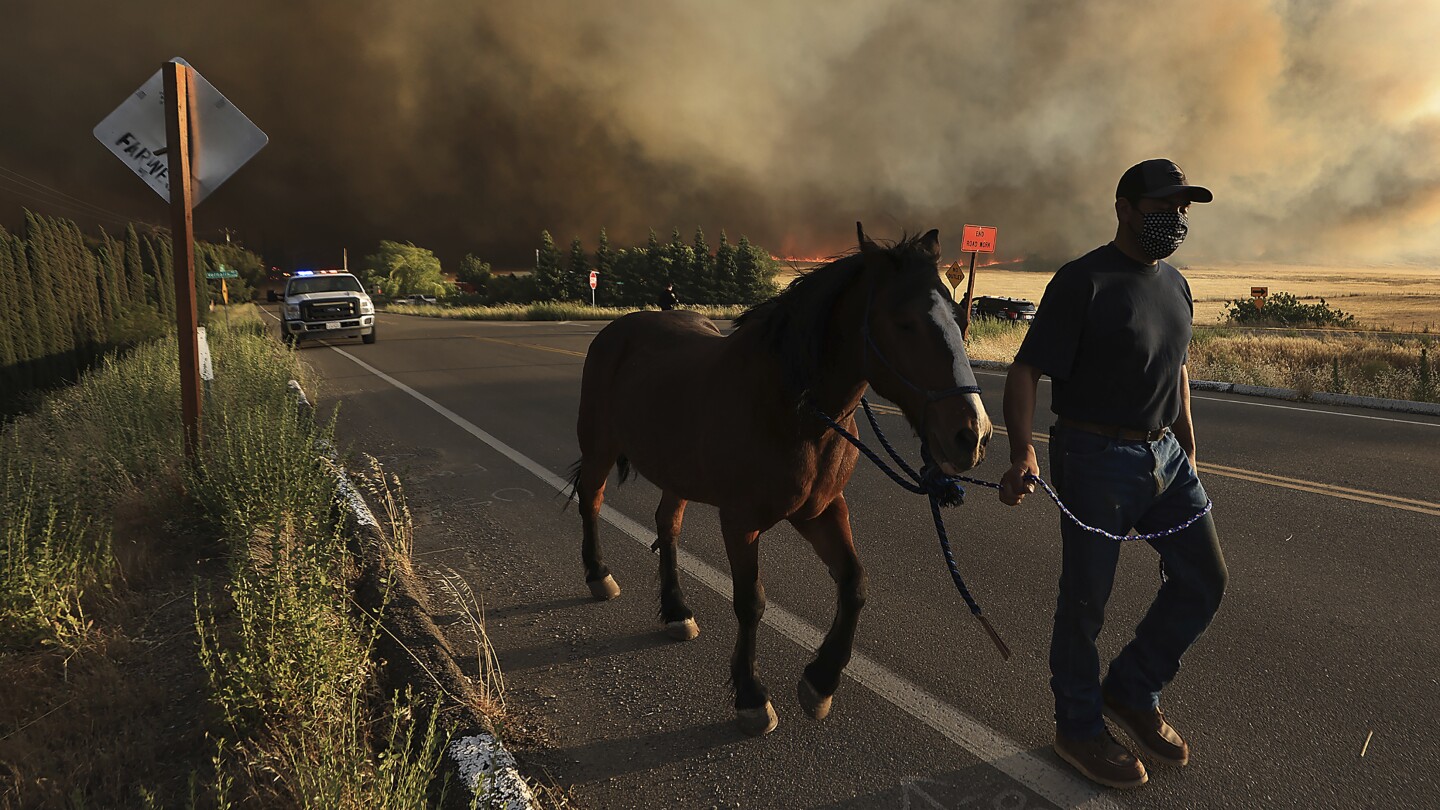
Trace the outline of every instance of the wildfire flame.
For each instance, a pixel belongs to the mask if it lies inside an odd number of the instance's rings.
[[[1025,261],[1025,256],[1009,259],[990,259],[977,263],[977,268],[995,267],[995,266],[1019,264]]]
[[[779,262],[785,263],[804,264],[819,264],[826,263],[833,260],[833,256],[808,257],[798,256],[784,256],[772,255],[771,258]]]

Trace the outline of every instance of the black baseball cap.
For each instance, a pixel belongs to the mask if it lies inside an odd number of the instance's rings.
[[[1144,161],[1129,168],[1122,176],[1116,189],[1116,198],[1136,199],[1149,197],[1158,198],[1182,194],[1191,202],[1208,203],[1213,200],[1213,193],[1207,188],[1188,184],[1183,172],[1172,160],[1156,158]]]

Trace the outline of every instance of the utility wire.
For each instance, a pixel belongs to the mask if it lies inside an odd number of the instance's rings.
[[[135,222],[153,226],[155,224],[137,217],[129,217],[54,188],[0,165],[0,188],[9,192],[14,196],[24,198],[39,203],[64,209],[75,214],[108,221],[123,226]]]
[[[124,226],[128,221],[98,214],[92,211],[51,199],[40,197],[26,189],[17,189],[7,185],[7,178],[0,177],[0,195],[12,197],[23,205],[40,213],[56,213],[65,216],[97,220],[108,225]]]
[[[123,215],[49,186],[13,170],[0,166],[0,177],[9,176],[20,182],[77,204],[85,208],[94,210],[98,214],[104,214],[120,219],[126,219]]]

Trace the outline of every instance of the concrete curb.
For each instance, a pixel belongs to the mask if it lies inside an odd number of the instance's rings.
[[[356,602],[384,628],[374,642],[386,688],[394,692],[410,688],[419,696],[418,706],[440,705],[445,697],[454,705],[445,712],[454,715],[456,732],[447,750],[453,774],[478,801],[479,806],[518,810],[536,810],[536,799],[516,766],[515,758],[492,733],[474,707],[482,704],[469,679],[461,669],[447,640],[432,619],[423,582],[412,572],[386,565],[382,554],[383,530],[361,492],[354,487],[334,448],[327,443],[319,448],[333,471],[352,531],[350,542],[361,568],[355,587]],[[313,409],[298,382],[291,379],[287,385],[303,417],[310,418]]]
[[[1190,389],[1318,404],[1347,406],[1411,414],[1440,416],[1440,403],[1420,402],[1322,392],[1314,392],[1305,397],[1298,390],[1203,380],[1190,380]],[[971,360],[971,366],[993,370],[1007,370],[1011,364],[999,361]]]

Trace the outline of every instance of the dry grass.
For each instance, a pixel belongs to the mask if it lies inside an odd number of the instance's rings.
[[[1434,378],[1438,341],[1426,338],[1390,339],[1347,333],[1291,335],[1278,334],[1256,335],[1218,329],[1198,329],[1191,345],[1190,372],[1192,378],[1296,389],[1302,396],[1319,391],[1406,400],[1439,401]],[[1431,374],[1427,381],[1421,374],[1422,349]]]
[[[1417,401],[1440,401],[1439,338],[1315,331],[1263,334],[1221,327],[1201,327],[1196,330],[1190,346],[1189,372],[1192,379],[1295,389],[1303,398],[1318,391]],[[968,351],[974,360],[1012,361],[1027,331],[1027,327],[981,320],[972,326]],[[1428,374],[1422,371],[1422,360],[1428,367]]]

